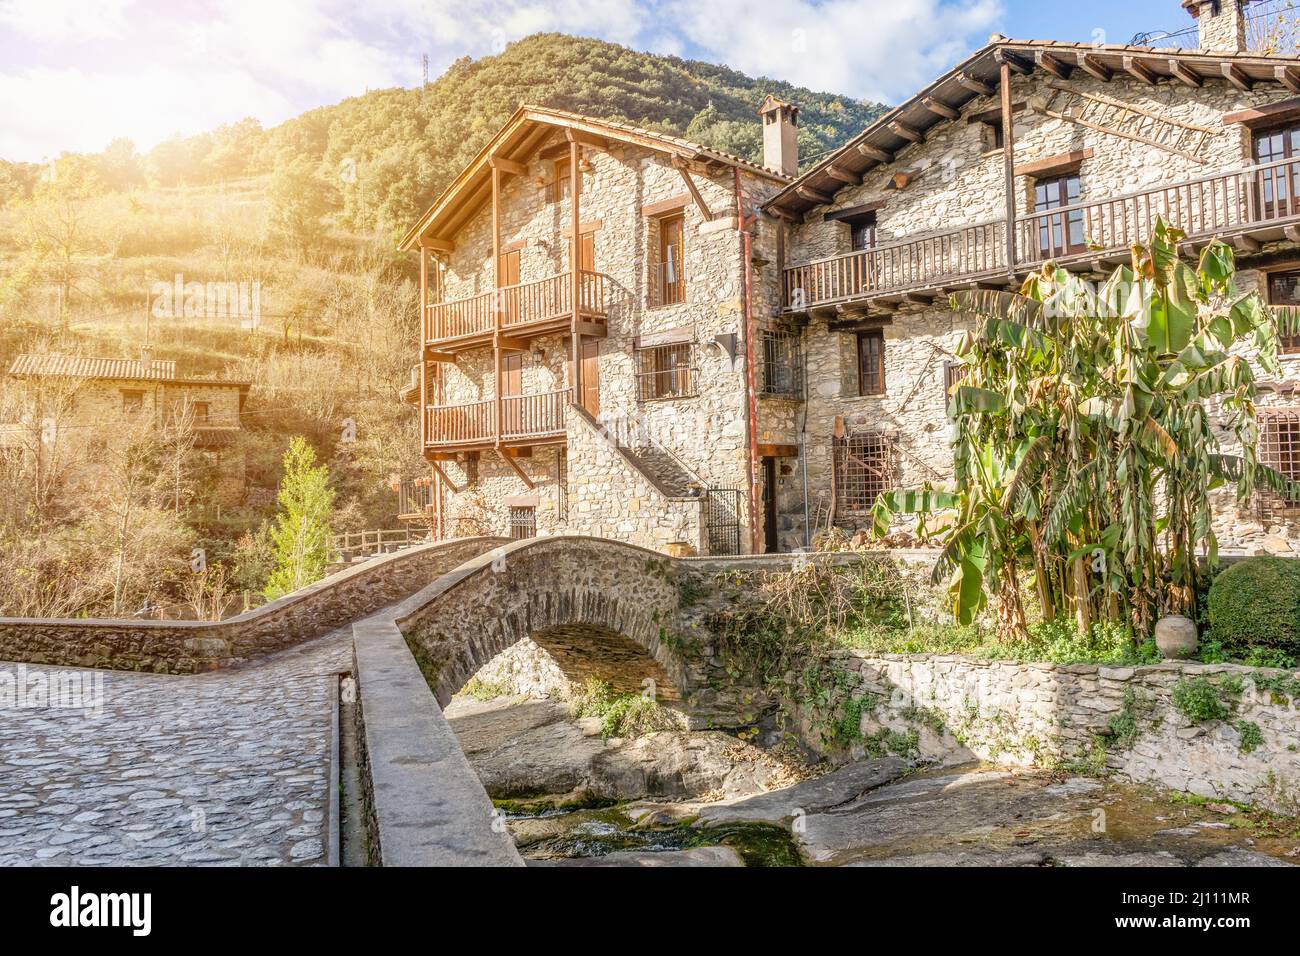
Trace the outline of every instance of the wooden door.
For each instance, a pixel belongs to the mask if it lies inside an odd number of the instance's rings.
[[[497,272],[498,288],[509,290],[503,294],[502,310],[504,314],[504,321],[509,322],[519,321],[519,300],[516,288],[520,282],[520,250],[515,250],[499,256]]]
[[[581,343],[581,405],[593,416],[598,416],[600,411],[599,390],[599,338]]]
[[[684,301],[685,282],[683,274],[684,255],[683,249],[684,218],[681,214],[661,219],[659,226],[659,305],[677,304]]]
[[[579,269],[584,272],[595,272],[595,254],[594,233],[590,232],[579,236]]]
[[[509,396],[519,396],[523,394],[522,371],[523,354],[519,352],[511,352],[502,354],[501,364],[502,372],[502,408],[503,430],[505,434],[518,434],[522,428],[522,403],[518,401],[510,401]]]
[[[778,521],[777,512],[777,459],[773,457],[763,457],[764,482],[763,487],[764,538],[765,553],[775,553],[779,551]]]

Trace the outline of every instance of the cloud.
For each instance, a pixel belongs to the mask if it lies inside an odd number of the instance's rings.
[[[753,0],[427,0],[187,0],[0,0],[0,132],[0,157],[33,161],[68,149],[99,150],[116,135],[129,136],[144,150],[175,132],[192,133],[253,115],[268,126],[311,108],[377,88],[418,83],[421,54],[428,54],[433,76],[461,55],[483,56],[531,33],[551,31],[598,37],[641,49],[718,61],[749,74],[769,76],[824,91],[895,103],[981,44],[1002,13],[1001,0],[794,0],[760,5]]]

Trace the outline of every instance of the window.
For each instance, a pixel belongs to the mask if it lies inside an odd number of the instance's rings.
[[[1300,481],[1300,409],[1270,410],[1261,411],[1259,418],[1259,433],[1258,458],[1260,463],[1274,469],[1289,478]],[[1300,509],[1300,495],[1281,494],[1268,489],[1260,488],[1257,493],[1257,502],[1264,513]]]
[[[836,504],[843,513],[862,514],[871,510],[880,494],[893,488],[894,454],[894,438],[885,432],[864,432],[850,435],[835,442],[834,466],[836,471]]]
[[[876,329],[859,333],[857,337],[858,381],[858,395],[885,395],[885,343],[883,330]]]
[[[192,411],[194,425],[201,426],[207,425],[209,421],[210,406],[208,402],[193,402],[190,406]]]
[[[1255,159],[1263,168],[1258,171],[1255,192],[1259,218],[1266,220],[1291,216],[1300,213],[1300,162],[1290,163],[1282,162],[1293,157],[1300,160],[1300,125],[1291,125],[1255,133],[1253,146]]]
[[[1268,300],[1280,317],[1293,324],[1289,327],[1296,330],[1296,334],[1280,336],[1280,351],[1285,354],[1300,354],[1300,270],[1282,273],[1273,273],[1268,278]]]
[[[511,506],[509,510],[508,518],[509,528],[509,536],[511,540],[522,540],[536,537],[536,508],[531,506],[523,507]]]
[[[122,390],[123,406],[123,411],[127,413],[134,413],[142,410],[144,403],[144,392],[141,390]]]
[[[636,349],[637,363],[638,401],[683,397],[693,394],[694,383],[693,364],[693,347],[691,343],[679,343],[667,345]]]
[[[658,249],[653,304],[659,306],[678,304],[685,300],[685,283],[683,271],[684,259],[684,216],[679,214],[658,219]]]
[[[803,368],[798,334],[792,331],[778,330],[763,330],[761,334],[762,356],[762,372],[760,390],[763,395],[801,396],[803,388]]]
[[[946,401],[951,399],[954,387],[964,379],[966,374],[966,367],[963,363],[954,361],[946,361],[943,366],[944,382],[944,393]]]
[[[1075,209],[1067,213],[1039,216],[1039,256],[1045,259],[1085,251],[1086,247],[1082,209]],[[1062,176],[1038,180],[1035,186],[1035,211],[1041,213],[1077,204],[1081,196],[1080,180],[1076,173]]]
[[[851,251],[864,251],[874,249],[876,244],[876,214],[872,212],[848,221],[851,232]]]
[[[570,159],[566,157],[554,160],[550,197],[552,202],[558,202],[568,198],[570,190]],[[582,171],[580,166],[578,174],[578,188],[580,195],[582,191]]]

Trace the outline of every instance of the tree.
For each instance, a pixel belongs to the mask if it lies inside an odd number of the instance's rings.
[[[322,220],[331,208],[330,192],[315,173],[312,162],[299,158],[277,169],[271,180],[270,187],[271,210],[270,221],[272,228],[295,245],[304,258],[322,230]]]
[[[266,585],[266,596],[271,600],[306,586],[323,577],[328,557],[328,543],[334,492],[329,486],[328,466],[317,466],[315,453],[302,436],[294,436],[283,460],[284,472],[277,498],[280,507],[271,535],[275,551],[275,566]]]
[[[1031,569],[1045,620],[1069,610],[1082,631],[1098,620],[1127,621],[1136,636],[1147,636],[1161,612],[1195,613],[1200,552],[1215,563],[1218,548],[1211,523],[1210,492],[1223,483],[1234,484],[1243,503],[1260,483],[1292,495],[1300,486],[1256,461],[1255,378],[1243,351],[1254,349],[1264,370],[1277,373],[1277,319],[1256,293],[1237,293],[1233,251],[1219,240],[1206,247],[1195,269],[1178,256],[1183,233],[1160,220],[1147,246],[1134,246],[1131,265],[1118,268],[1100,289],[1049,262],[1015,294],[988,290],[954,295],[953,310],[973,315],[977,323],[958,349],[966,372],[948,407],[954,426],[954,490],[924,489],[883,494],[875,506],[875,529],[882,534],[897,513],[947,514],[935,580],[949,579],[956,617],[968,623],[996,594],[999,630],[1006,636],[1025,636],[1019,572]],[[1221,412],[1220,428],[1242,452],[1226,455],[1209,409]],[[917,531],[924,536],[933,529],[922,519]]]

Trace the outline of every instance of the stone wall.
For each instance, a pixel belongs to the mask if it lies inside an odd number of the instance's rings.
[[[323,635],[405,597],[468,560],[501,543],[503,539],[477,538],[422,545],[375,559],[337,573],[261,607],[221,622],[166,622],[93,619],[38,619],[0,618],[0,660],[30,663],[181,674],[217,669],[283,649]]]
[[[499,653],[480,669],[474,676],[485,688],[509,694],[523,695],[535,698],[563,698],[569,695],[571,688],[570,682],[550,653],[529,638],[524,638],[514,645]]]
[[[860,676],[860,690],[877,705],[860,719],[863,736],[915,733],[918,753],[951,762],[978,759],[1006,765],[1074,768],[1204,796],[1258,804],[1289,813],[1300,813],[1300,714],[1295,700],[1255,686],[1254,680],[1286,673],[1235,666],[1170,662],[1137,668],[1084,665],[1020,664],[935,655],[871,655],[854,652],[845,663]],[[1236,710],[1229,720],[1192,723],[1172,705],[1173,688],[1180,681],[1201,679],[1241,681],[1245,691],[1238,696],[1222,695]],[[1253,750],[1243,739],[1241,720],[1255,726],[1263,738]],[[1131,717],[1135,729],[1132,740],[1114,734]]]
[[[886,394],[858,396],[854,330],[831,330],[829,323],[843,318],[812,315],[804,333],[809,397],[807,416],[808,509],[815,519],[827,513],[831,493],[832,431],[838,416],[849,431],[884,431],[896,439],[891,482],[898,488],[951,478],[944,370],[968,324],[940,299],[930,306],[904,305],[892,316],[874,318],[860,326],[884,328]],[[1275,84],[1261,84],[1247,93],[1215,79],[1197,89],[1174,83],[1146,84],[1120,75],[1104,84],[1077,70],[1068,85],[1079,91],[1100,94],[1213,130],[1195,160],[1046,116],[1028,106],[1015,113],[1016,164],[1088,150],[1079,172],[1082,202],[1095,201],[1242,167],[1251,160],[1251,137],[1244,125],[1223,123],[1224,114],[1288,98],[1293,95]],[[883,201],[877,214],[879,246],[1004,218],[1003,151],[992,148],[987,124],[969,121],[970,115],[999,107],[998,96],[973,100],[959,118],[928,131],[925,143],[904,149],[893,164],[868,171],[861,185],[840,189],[831,205],[810,210],[801,226],[787,227],[786,263],[794,265],[851,251],[849,225],[823,219],[824,212]],[[1264,520],[1250,504],[1238,506],[1229,494],[1218,494],[1216,529],[1223,549],[1282,552],[1300,543],[1300,520],[1294,515]],[[1297,407],[1296,388],[1300,386],[1300,355],[1283,357],[1282,381],[1265,385],[1260,407]],[[1023,104],[1044,91],[1044,73],[1013,77],[1013,100]],[[803,524],[804,501],[794,494],[779,498],[783,525],[793,531]],[[1034,209],[1034,177],[1022,175],[1016,178],[1016,203],[1021,216]],[[1261,251],[1273,267],[1300,253],[1293,243],[1267,243]],[[1241,288],[1259,287],[1264,275],[1251,267],[1251,255],[1239,256]],[[913,182],[904,189],[885,190],[886,178],[901,169],[913,171]],[[865,515],[839,512],[836,522],[849,527],[865,527]],[[768,321],[775,321],[780,309],[769,297]],[[1255,363],[1258,378],[1269,379]]]
[[[610,277],[608,337],[600,340],[599,418],[614,421],[635,421],[655,442],[682,458],[709,485],[726,488],[748,488],[749,475],[743,342],[744,275],[737,216],[736,176],[731,168],[690,171],[713,218],[707,218],[689,197],[680,173],[665,154],[614,142],[609,150],[583,149],[590,169],[583,174],[579,205],[583,226],[594,234],[595,270]],[[446,462],[447,475],[464,490],[443,496],[449,527],[475,533],[505,531],[507,499],[536,495],[538,533],[591,532],[591,524],[567,519],[563,510],[548,504],[558,496],[558,453],[544,448],[518,461],[539,483],[532,491],[492,453],[484,453],[474,462]],[[567,270],[571,199],[552,193],[553,162],[534,155],[526,175],[504,177],[501,198],[503,248],[520,250],[520,282],[540,280]],[[690,395],[641,401],[637,389],[637,341],[654,336],[685,336],[693,351],[694,385]],[[445,300],[487,292],[493,285],[491,211],[485,207],[455,236],[456,250],[442,256]],[[642,207],[679,199],[684,217],[684,302],[656,305],[657,218],[645,216]],[[459,354],[456,363],[445,365],[442,402],[474,402],[494,395],[494,359],[489,348]],[[542,337],[524,357],[523,392],[537,393],[569,386],[569,343],[567,336]],[[582,514],[592,489],[605,486],[609,461],[590,462],[576,448],[588,446],[570,427],[567,467],[570,519]],[[613,523],[603,532],[642,546],[661,547],[662,536],[637,536],[644,519],[638,512],[619,513],[622,491],[595,502],[602,514],[610,514]],[[750,171],[741,171],[741,191],[750,214],[779,184]],[[754,291],[770,300],[775,290],[775,250],[763,253],[765,276],[755,278]],[[658,499],[634,495],[644,509],[661,508],[660,518],[673,520],[674,507]],[[770,223],[757,226],[756,245],[775,243],[775,229]],[[564,140],[558,131],[537,145],[539,152]],[[736,358],[716,342],[734,337]]]

